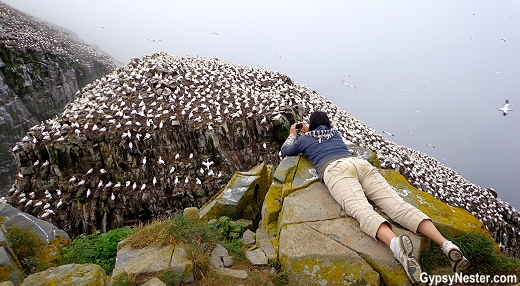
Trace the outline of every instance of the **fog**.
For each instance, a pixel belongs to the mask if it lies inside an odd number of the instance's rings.
[[[520,209],[520,198],[517,194],[520,184],[520,32],[520,1],[231,1],[166,1],[92,0],[88,1],[28,0],[2,0],[8,5],[71,30],[87,43],[94,44],[125,65],[133,57],[149,55],[161,50],[173,55],[211,57],[233,63],[260,66],[284,73],[294,80],[313,89],[381,133],[384,129],[396,135],[387,137],[394,142],[428,154],[479,186],[493,188],[501,199]],[[497,108],[503,105],[507,98],[513,111],[504,117]]]

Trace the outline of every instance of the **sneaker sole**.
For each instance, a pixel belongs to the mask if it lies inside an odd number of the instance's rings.
[[[407,262],[405,269],[412,283],[420,283],[420,274],[421,270],[420,265],[413,255],[413,244],[410,237],[406,235],[401,235],[398,240],[401,248],[408,257]]]
[[[459,249],[451,249],[448,253],[448,257],[450,261],[453,266],[453,271],[456,272],[462,272],[466,270],[469,266],[469,262],[463,255],[460,251]]]
[[[401,248],[408,257],[413,256],[413,244],[410,237],[406,235],[401,235],[398,240]]]
[[[463,258],[456,262],[454,266],[454,271],[457,272],[462,272],[466,270],[469,266],[469,261],[465,258],[463,256]]]

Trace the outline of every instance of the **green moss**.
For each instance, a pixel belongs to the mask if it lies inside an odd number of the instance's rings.
[[[9,242],[17,258],[21,263],[23,271],[28,274],[41,270],[43,263],[41,257],[41,251],[44,246],[44,241],[40,238],[29,228],[21,229],[15,225],[11,225],[7,230],[6,234]]]
[[[2,265],[0,267],[0,281],[6,281],[10,280],[11,276],[11,271],[15,270],[14,269],[8,266]]]
[[[264,211],[262,224],[264,227],[274,222],[278,222],[278,217],[282,208],[282,198],[281,200],[282,192],[282,185],[279,183],[273,183],[269,189],[265,197],[264,202]]]

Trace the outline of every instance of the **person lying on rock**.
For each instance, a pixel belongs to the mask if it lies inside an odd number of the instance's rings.
[[[368,161],[352,155],[338,131],[331,128],[331,124],[326,112],[316,111],[310,115],[309,127],[303,122],[291,125],[290,134],[282,146],[281,151],[282,156],[293,156],[303,153],[315,167],[321,180],[325,183],[333,198],[342,206],[346,213],[356,219],[360,224],[361,229],[376,240],[380,240],[390,247],[395,258],[400,262],[409,278],[414,283],[418,283],[420,279],[421,268],[417,260],[413,255],[413,245],[410,237],[404,234],[397,237],[392,230],[392,226],[388,221],[375,211],[368,200],[370,200],[393,220],[415,233],[427,236],[440,246],[442,250],[448,257],[455,272],[462,272],[468,268],[469,263],[458,246],[444,238],[427,215],[401,198],[379,172]],[[298,131],[303,131],[304,135],[298,136]]]

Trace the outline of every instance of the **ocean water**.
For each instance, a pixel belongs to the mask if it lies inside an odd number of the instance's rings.
[[[520,209],[520,198],[517,194],[520,184],[520,51],[520,1],[355,1],[256,1],[158,1],[116,0],[110,1],[2,0],[10,6],[73,31],[84,41],[97,46],[125,65],[133,58],[163,50],[171,55],[213,57],[229,62],[263,67],[284,73],[296,81],[313,89],[381,133],[386,130],[396,136],[384,135],[394,142],[428,154],[479,186],[493,188],[501,199]],[[513,111],[504,117],[499,110],[507,98]]]

